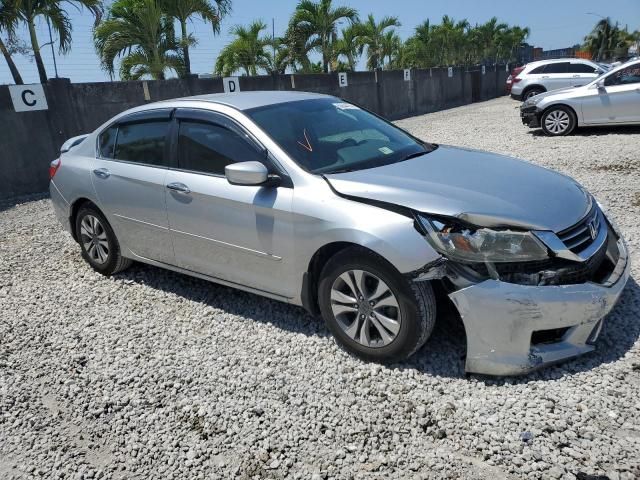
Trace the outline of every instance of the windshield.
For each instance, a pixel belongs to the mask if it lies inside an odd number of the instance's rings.
[[[370,168],[398,162],[432,151],[435,146],[421,142],[389,123],[354,105],[335,98],[320,98],[270,105],[249,110],[245,112],[284,149],[302,168],[312,173],[336,173]]]

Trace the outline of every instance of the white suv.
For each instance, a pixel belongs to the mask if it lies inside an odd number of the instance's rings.
[[[512,80],[511,97],[518,100],[526,100],[535,95],[548,91],[585,85],[591,82],[606,71],[604,67],[588,60],[573,58],[558,59],[538,61],[527,64],[522,71],[515,76]]]

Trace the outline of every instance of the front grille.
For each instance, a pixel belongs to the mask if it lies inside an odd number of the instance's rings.
[[[576,224],[556,234],[563,242],[568,249],[574,253],[578,254],[590,246],[597,236],[601,227],[606,228],[606,225],[602,225],[600,212],[595,202],[590,212],[581,220]]]

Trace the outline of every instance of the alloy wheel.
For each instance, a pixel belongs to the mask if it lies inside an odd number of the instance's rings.
[[[107,262],[109,254],[109,245],[105,228],[97,217],[90,215],[86,215],[81,219],[80,233],[82,244],[90,259],[95,263],[101,265]]]
[[[341,328],[350,338],[358,343],[367,347],[377,348],[386,346],[393,342],[399,333],[401,324],[401,313],[398,300],[393,292],[385,282],[371,273],[361,270],[349,270],[337,277],[331,288],[331,308],[334,316]]]
[[[565,132],[569,127],[570,123],[570,118],[568,113],[563,110],[554,110],[549,113],[544,120],[545,126],[551,133],[556,134],[561,134]]]

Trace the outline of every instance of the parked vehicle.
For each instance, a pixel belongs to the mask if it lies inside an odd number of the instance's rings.
[[[298,92],[250,92],[193,97],[144,105],[116,116],[61,156],[52,174],[50,192],[56,215],[79,244],[82,255],[92,268],[107,275],[122,271],[136,260],[302,306],[314,314],[321,314],[337,341],[348,351],[373,361],[399,361],[415,353],[428,340],[436,319],[436,290],[448,295],[459,311],[467,333],[466,370],[497,375],[519,374],[593,350],[605,316],[616,303],[630,271],[624,240],[593,197],[574,181],[563,175],[505,156],[426,143],[361,108],[331,96]]]
[[[523,123],[531,128],[542,128],[545,133],[552,136],[568,135],[580,126],[627,125],[640,124],[640,59],[617,67],[587,85],[581,87],[549,92],[528,99],[521,106],[521,118]]]
[[[575,58],[565,59],[544,60],[528,63],[512,80],[511,97],[518,100],[526,100],[535,95],[549,91],[585,85],[605,72],[605,68],[589,60]]]
[[[525,66],[518,66],[520,67],[515,67],[507,78],[506,83],[506,89],[508,94],[510,94],[512,89],[513,81],[513,79],[517,77],[522,70],[524,70]]]

